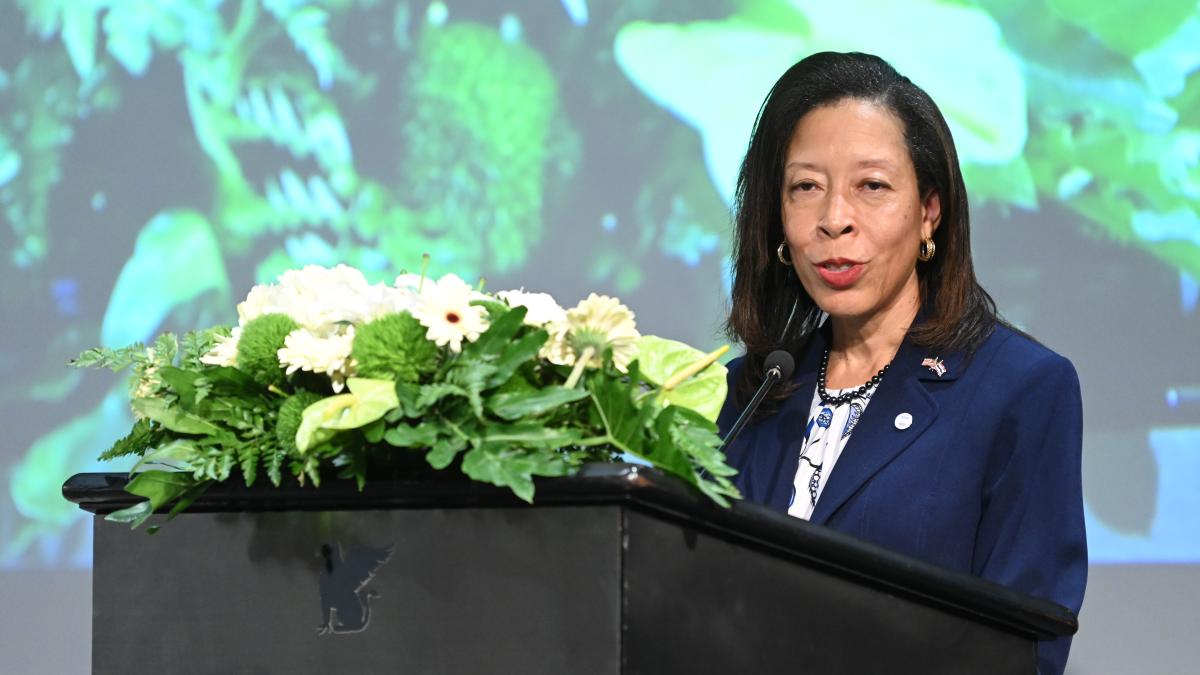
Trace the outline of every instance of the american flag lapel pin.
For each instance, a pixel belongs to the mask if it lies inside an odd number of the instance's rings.
[[[929,368],[934,373],[939,377],[945,376],[947,370],[943,362],[940,358],[934,357],[931,358],[927,357],[922,362],[922,366]]]

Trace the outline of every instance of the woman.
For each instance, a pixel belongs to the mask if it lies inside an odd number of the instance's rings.
[[[781,347],[796,356],[797,368],[789,385],[779,387],[726,452],[745,498],[936,564],[968,572],[1079,611],[1087,575],[1081,482],[1081,404],[1078,380],[1071,363],[1000,320],[992,298],[977,284],[970,253],[968,203],[953,141],[942,115],[928,95],[876,56],[822,52],[798,62],[778,80],[762,107],[738,180],[732,309],[726,327],[747,353],[731,365],[729,397],[718,424],[727,431],[761,381],[764,356]],[[1044,674],[1063,672],[1070,639],[1039,644],[1039,671]]]

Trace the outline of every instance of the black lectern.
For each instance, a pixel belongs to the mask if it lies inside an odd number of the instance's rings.
[[[1065,608],[881,549],[747,503],[723,510],[669,475],[633,465],[594,465],[575,477],[540,481],[534,507],[497,488],[429,472],[370,482],[363,493],[348,483],[274,489],[217,486],[155,535],[94,519],[93,669],[97,673],[647,673],[1035,673],[1035,640],[1074,633],[1076,620]],[[137,499],[123,492],[124,474],[79,474],[64,485],[65,496],[98,516],[129,505]]]

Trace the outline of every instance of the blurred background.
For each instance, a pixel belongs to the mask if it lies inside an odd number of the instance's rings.
[[[817,50],[866,51],[881,55],[934,96],[951,124],[970,189],[976,265],[1007,317],[1074,361],[1085,388],[1085,481],[1092,573],[1069,673],[1192,672],[1200,573],[1200,5],[1194,0],[953,0],[693,0],[452,0],[444,3],[349,0],[0,0],[0,606],[0,649],[13,672],[87,672],[90,646],[90,520],[59,494],[72,472],[127,469],[93,460],[132,424],[121,376],[67,369],[66,361],[91,345],[119,346],[175,331],[235,320],[234,307],[252,285],[306,263],[357,265],[375,280],[388,280],[432,254],[431,273],[486,278],[489,289],[525,287],[573,304],[591,290],[618,295],[635,310],[641,330],[716,348],[727,300],[730,197],[755,114],[773,81],[793,62]]]

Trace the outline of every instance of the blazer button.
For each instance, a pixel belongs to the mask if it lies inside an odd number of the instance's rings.
[[[913,419],[910,413],[905,412],[896,416],[894,423],[896,428],[900,430],[904,430],[908,428],[912,425]]]

